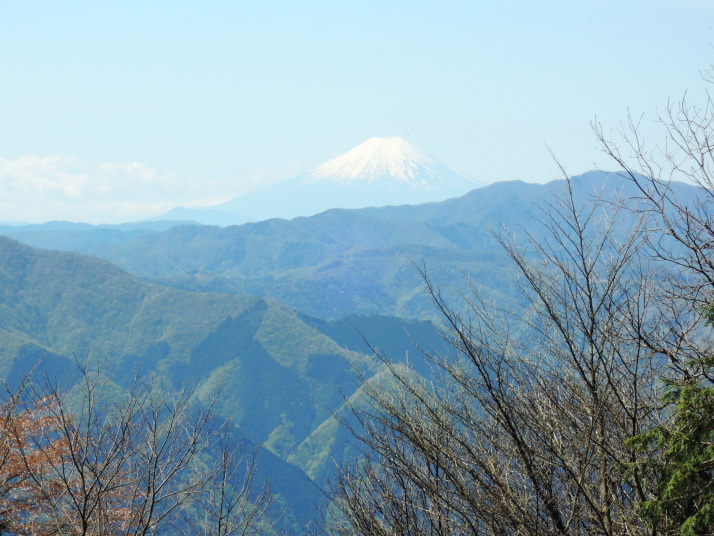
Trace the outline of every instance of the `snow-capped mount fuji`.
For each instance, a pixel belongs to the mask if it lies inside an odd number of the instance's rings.
[[[400,137],[391,137],[385,138],[373,137],[348,152],[317,167],[309,174],[307,182],[312,183],[320,181],[335,181],[339,183],[353,185],[360,182],[372,183],[382,181],[391,181],[429,190],[437,190],[441,188],[464,186],[472,188],[478,186],[476,182],[462,174],[446,166],[418,149],[412,144]]]
[[[349,209],[434,202],[460,196],[483,184],[452,169],[419,150],[406,140],[398,137],[379,138],[374,137],[341,155],[318,166],[308,173],[270,187],[250,192],[212,208],[195,211],[195,220],[207,223],[224,225],[252,221],[260,221],[276,217],[289,219],[299,216],[309,216],[334,208],[345,208]],[[182,209],[181,217],[187,219],[187,209]],[[234,214],[236,219],[226,218],[226,214]],[[174,216],[170,211],[164,218]],[[210,218],[210,213],[215,213],[216,218]]]

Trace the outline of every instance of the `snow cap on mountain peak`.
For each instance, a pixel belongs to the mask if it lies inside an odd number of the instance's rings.
[[[288,218],[313,215],[334,208],[349,209],[430,203],[461,196],[483,184],[446,166],[415,148],[412,144],[399,137],[381,138],[375,136],[342,155],[319,166],[307,175],[300,175],[267,188],[247,193],[219,206],[220,209],[247,217],[253,222],[277,217]]]
[[[401,137],[373,137],[347,152],[315,168],[309,176],[309,182],[328,180],[340,183],[371,182],[390,179],[402,183],[406,183],[419,188],[435,188],[443,185],[446,175],[457,176],[461,179],[469,180],[459,173],[445,166],[419,150]],[[450,179],[445,182],[454,182]]]

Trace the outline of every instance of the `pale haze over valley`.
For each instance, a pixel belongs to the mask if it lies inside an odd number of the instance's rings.
[[[2,122],[0,133],[0,222],[82,221],[108,224],[158,217],[177,207],[206,207],[224,204],[240,195],[310,174],[373,138],[400,138],[480,185],[505,180],[545,182],[560,177],[548,149],[553,151],[570,175],[612,166],[597,150],[590,124],[593,120],[615,130],[628,113],[641,117],[645,134],[656,140],[656,114],[669,99],[702,91],[700,72],[710,64],[713,10],[709,1],[633,0],[612,3],[551,1],[497,4],[477,2],[213,2],[194,4],[170,2],[103,4],[4,3],[0,10],[0,47]]]

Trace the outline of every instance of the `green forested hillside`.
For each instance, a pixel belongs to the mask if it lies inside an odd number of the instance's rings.
[[[403,355],[411,341],[406,335],[391,342],[386,331],[402,334],[406,332],[429,343],[438,340],[432,324],[361,318],[336,324],[306,317],[273,300],[254,297],[187,292],[140,280],[103,260],[72,253],[34,249],[2,236],[0,246],[0,377],[11,386],[40,363],[34,374],[45,374],[60,381],[71,382],[76,374],[75,359],[97,361],[116,383],[128,382],[133,374],[154,375],[170,386],[195,385],[197,403],[208,404],[215,397],[217,414],[232,419],[241,434],[253,443],[265,445],[261,477],[270,478],[301,521],[314,514],[313,503],[321,498],[318,489],[334,466],[333,461],[350,452],[345,443],[348,435],[332,416],[356,390],[359,383],[356,371],[371,376],[381,365],[357,335],[358,329],[394,355]],[[304,473],[319,478],[313,485]]]

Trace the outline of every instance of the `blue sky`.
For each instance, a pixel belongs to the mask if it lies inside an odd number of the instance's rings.
[[[452,167],[485,182],[516,179],[539,183],[559,176],[545,145],[553,150],[571,175],[610,165],[597,150],[589,123],[595,118],[613,129],[630,112],[645,115],[643,124],[649,140],[659,139],[654,120],[657,111],[687,91],[694,102],[706,89],[699,73],[714,62],[714,3],[707,0],[535,1],[339,1],[67,2],[0,1],[0,220],[44,221],[50,219],[125,221],[159,214],[175,205],[211,204],[314,167],[373,136],[400,136]]]

